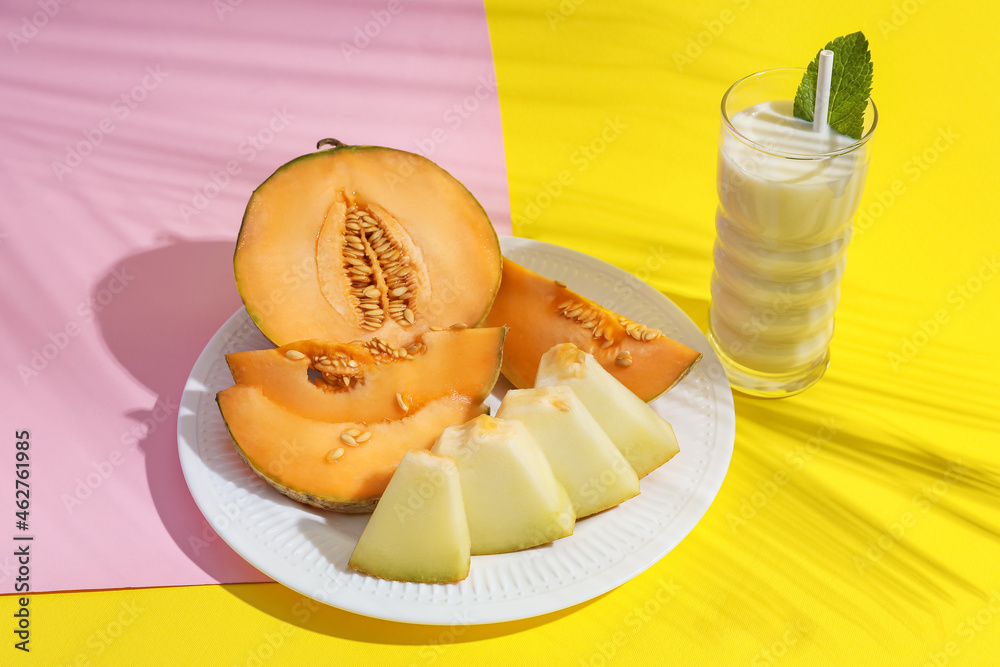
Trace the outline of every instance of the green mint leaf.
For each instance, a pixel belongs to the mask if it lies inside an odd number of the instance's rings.
[[[834,52],[829,107],[827,122],[835,130],[855,139],[860,139],[863,131],[864,115],[872,88],[873,68],[868,41],[861,31],[840,37],[828,43],[824,48]],[[814,114],[819,58],[819,51],[815,59],[809,64],[795,96],[793,110],[794,116],[812,122]]]

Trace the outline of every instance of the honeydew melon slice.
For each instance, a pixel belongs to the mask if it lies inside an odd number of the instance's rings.
[[[571,500],[577,518],[585,517],[617,505],[640,492],[639,480],[634,470],[600,425],[570,388],[565,386],[546,386],[534,388],[508,391],[497,412],[497,417],[505,420],[514,419],[522,422],[541,448],[552,468],[554,475],[566,490]]]
[[[652,472],[679,452],[679,447],[671,425],[644,402],[612,376],[591,356],[569,342],[554,346],[542,356],[536,379],[536,386],[566,385],[575,393],[626,458],[640,478]]]
[[[486,415],[481,415],[463,424],[446,428],[431,449],[434,453],[453,457],[457,461],[471,540],[472,555],[506,553],[541,545],[572,534],[575,521],[573,506],[564,488],[558,483],[544,454],[522,423],[515,420],[502,420]]]
[[[458,469],[454,459],[436,455],[424,450],[410,450],[404,456],[358,541],[349,561],[350,568],[383,579],[423,583],[443,583],[466,579],[470,568],[470,537],[464,507]]]

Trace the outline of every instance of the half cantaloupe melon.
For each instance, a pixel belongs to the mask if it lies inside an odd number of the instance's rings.
[[[305,418],[329,422],[352,421],[375,422],[387,419],[400,419],[443,396],[460,395],[477,404],[485,400],[498,379],[505,331],[504,327],[427,331],[404,349],[377,339],[342,344],[316,341],[300,341],[277,348],[231,353],[226,357],[236,383],[259,388],[265,396],[287,411]]]
[[[504,258],[501,287],[485,322],[486,326],[509,326],[503,357],[502,374],[519,389],[533,387],[541,356],[556,344],[571,343],[591,355],[613,376],[644,401],[651,401],[681,380],[702,357],[701,353],[648,327],[628,319],[572,291],[563,283],[550,279]]]
[[[235,385],[218,393],[217,401],[240,455],[255,472],[277,490],[299,502],[325,509],[349,513],[371,512],[406,452],[412,449],[429,450],[446,427],[464,422],[484,412],[484,405],[465,396],[451,395],[436,399],[402,419],[366,423],[360,421],[333,423],[307,419],[285,410],[269,399],[256,387]]]
[[[379,338],[394,345],[406,345],[432,326],[448,327],[456,322],[475,327],[485,318],[499,286],[502,262],[498,238],[484,210],[468,190],[444,170],[423,156],[383,147],[345,145],[335,140],[324,140],[319,143],[333,148],[302,156],[281,167],[255,190],[247,205],[234,256],[235,281],[247,310],[265,336],[278,346],[305,339],[343,341]]]

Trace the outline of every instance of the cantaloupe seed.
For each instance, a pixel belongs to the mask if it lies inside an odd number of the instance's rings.
[[[601,348],[610,347],[613,343],[613,334],[610,323],[604,323],[604,316],[599,310],[584,302],[572,299],[561,302],[556,308],[557,313],[579,324],[584,328],[591,330],[591,334],[594,339],[607,339],[602,343]],[[618,316],[618,323],[625,328],[628,335],[641,342],[654,340],[663,335],[661,331],[647,327],[622,316]],[[619,366],[626,366],[631,365],[626,363]],[[555,281],[557,285],[560,281]]]
[[[408,277],[411,273],[410,261],[398,239],[393,238],[388,226],[375,212],[353,203],[346,214],[342,248],[345,271],[350,281],[350,293],[355,303],[355,313],[361,326],[372,332],[384,326],[386,315],[402,326],[411,326],[415,321],[415,299],[416,285]]]

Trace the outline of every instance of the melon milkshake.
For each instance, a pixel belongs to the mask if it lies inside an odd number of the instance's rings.
[[[845,253],[852,231],[851,219],[859,205],[869,163],[870,141],[878,121],[875,106],[868,103],[863,135],[857,140],[824,126],[818,131],[812,122],[792,117],[793,97],[804,70],[792,68],[757,73],[738,82],[723,97],[717,172],[718,205],[708,334],[734,388],[753,395],[778,397],[797,393],[820,379],[827,366],[841,279],[846,263]]]

